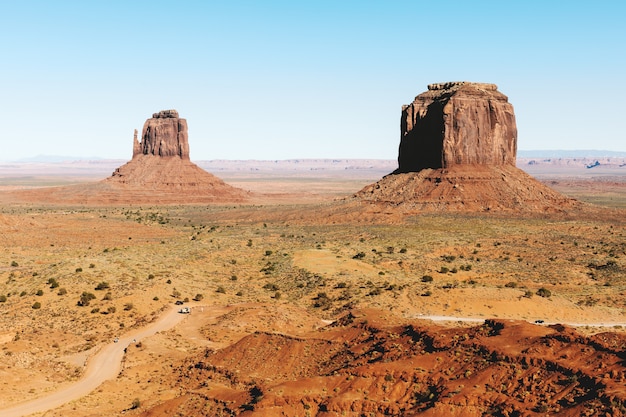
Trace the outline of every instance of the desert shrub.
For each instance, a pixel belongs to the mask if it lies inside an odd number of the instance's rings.
[[[36,302],[32,305],[32,309],[39,309],[41,308],[41,304],[40,302]]]
[[[157,296],[153,297],[154,302],[155,301],[158,301],[160,299],[158,298],[160,297]]]
[[[1,295],[0,296],[0,302],[3,303],[7,301],[7,296],[3,294]]]
[[[267,275],[271,274],[275,269],[275,265],[271,262],[267,262],[267,264],[259,271],[264,273]]]
[[[444,274],[449,272],[450,271],[448,267],[442,266],[439,271],[439,273],[440,273]]]
[[[134,307],[133,303],[132,303],[129,302],[124,305],[124,309],[125,311],[129,311],[133,309]]]
[[[449,263],[455,260],[456,258],[456,256],[452,255],[442,255],[441,258],[445,261]]]
[[[457,273],[458,271],[456,267],[454,267],[449,271],[452,273]]]
[[[185,302],[183,303],[188,303],[189,302],[189,298],[187,297],[185,297],[183,301]]]
[[[43,290],[39,289],[38,291],[37,289],[36,295],[39,296],[43,296],[44,293]]]
[[[96,287],[95,286],[95,290],[102,290],[109,289],[110,287],[109,283],[105,281],[101,281],[103,282],[98,283]]]
[[[265,252],[265,256],[269,256],[273,254],[273,251],[271,250],[266,250]]]
[[[147,277],[149,280],[154,279],[155,275],[154,277],[154,274],[148,274],[148,277]]]
[[[395,252],[395,248],[392,246],[388,246],[386,249],[387,253],[389,254],[393,254]]]
[[[67,293],[67,292],[66,288],[61,288],[59,289],[57,294],[60,296],[68,294]]]
[[[181,296],[181,292],[175,289],[172,292],[171,296],[175,298],[177,298]]]
[[[226,289],[222,286],[218,286],[216,290],[216,292],[221,293],[226,293]]]
[[[232,275],[230,278],[231,281],[237,281],[238,277],[236,275]]]
[[[112,293],[110,292],[108,292],[104,295],[103,300],[109,301],[112,300]]]
[[[549,298],[551,295],[551,291],[543,287],[539,289],[538,289],[536,293],[538,295],[545,298]]]
[[[264,285],[263,288],[270,291],[275,291],[279,290],[279,286],[273,283],[268,283]]]
[[[314,298],[314,302],[313,306],[316,308],[321,308],[326,310],[332,306],[332,302],[331,300],[325,292],[321,292],[316,295],[318,296]]]
[[[430,296],[432,295],[432,291],[428,290],[426,291],[425,292],[420,295],[422,296]]]
[[[507,283],[506,282],[505,287],[510,288],[515,288],[517,287],[517,283],[512,281]]]
[[[524,296],[526,298],[532,298],[533,294],[534,295],[532,291],[530,290],[526,290]]]
[[[95,264],[94,263],[90,263],[89,268],[93,269],[94,267],[95,269]]]
[[[110,314],[112,314],[116,312],[116,308],[115,306],[111,306],[107,308],[107,312]]]
[[[74,270],[76,271],[74,272],[79,273],[83,271],[82,267],[79,267]]]
[[[19,295],[21,296],[19,297],[22,297],[28,294],[27,293],[26,291],[21,291]]]
[[[138,409],[141,405],[140,399],[136,398],[132,401],[130,409]]]
[[[353,256],[352,259],[363,259],[365,257],[365,253],[363,252],[359,252]]]
[[[79,300],[77,304],[80,306],[88,306],[90,303],[90,301],[96,298],[94,294],[89,292],[83,292],[81,295]]]
[[[336,288],[340,289],[347,288],[347,284],[344,282],[339,282],[336,286]]]
[[[92,309],[91,312],[93,314],[97,313],[101,310],[97,307],[96,307]]]
[[[281,293],[277,291],[273,296],[274,299],[279,300],[281,297]]]
[[[243,296],[243,292],[241,291],[239,291],[234,295],[239,296]]]
[[[371,290],[370,291],[368,294],[370,296],[374,296],[379,295],[383,292],[382,291],[380,288],[376,287]]]
[[[10,265],[12,266],[10,267],[18,267],[19,265],[16,261],[12,261]]]
[[[205,297],[202,294],[198,293],[198,295],[197,293],[193,299],[195,301],[200,301]]]
[[[407,252],[407,249],[405,248],[401,248],[399,252],[403,254]]]
[[[431,282],[433,281],[433,277],[429,275],[424,275],[421,279],[422,282]]]

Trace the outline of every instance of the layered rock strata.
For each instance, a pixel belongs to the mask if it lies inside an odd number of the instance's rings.
[[[506,96],[498,91],[495,84],[465,82],[449,82],[428,85],[428,90],[418,95],[411,104],[402,107],[401,126],[401,139],[398,159],[399,165],[397,173],[416,172],[426,168],[448,168],[454,165],[467,164],[494,165],[515,165],[517,136],[517,131],[513,107]]]
[[[494,84],[463,82],[430,84],[427,91],[418,95],[411,104],[403,106],[401,120],[401,138],[398,157],[398,169],[377,182],[365,187],[354,196],[359,202],[367,202],[380,207],[395,207],[402,212],[433,211],[507,211],[531,213],[560,213],[582,209],[581,204],[550,189],[516,168],[517,130],[513,107]]]
[[[163,157],[177,156],[183,159],[189,160],[188,130],[186,119],[180,118],[177,110],[164,110],[153,114],[152,118],[145,121],[143,128],[141,142],[137,140],[136,133],[133,146],[133,158],[139,155],[151,155]]]

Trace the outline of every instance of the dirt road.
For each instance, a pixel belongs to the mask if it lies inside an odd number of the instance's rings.
[[[121,369],[121,364],[126,348],[134,340],[138,341],[162,331],[172,328],[187,316],[183,314],[179,314],[176,308],[172,307],[167,311],[156,321],[141,329],[130,332],[122,337],[116,342],[112,341],[106,345],[95,355],[89,360],[83,377],[75,383],[49,395],[22,403],[0,410],[0,416],[5,417],[22,417],[56,408],[66,403],[80,398],[90,393],[107,380],[117,378]]]

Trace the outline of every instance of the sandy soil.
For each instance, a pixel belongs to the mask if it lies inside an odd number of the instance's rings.
[[[526,217],[435,213],[407,216],[391,211],[364,213],[333,208],[337,197],[356,192],[368,179],[340,177],[329,186],[326,178],[276,179],[270,186],[257,174],[237,179],[259,195],[259,200],[245,205],[94,205],[18,201],[13,194],[0,193],[0,296],[0,410],[68,388],[87,376],[90,361],[118,336],[125,345],[178,300],[194,312],[173,328],[128,344],[120,372],[89,393],[47,412],[45,416],[166,415],[271,414],[283,409],[289,415],[344,413],[383,413],[387,404],[404,402],[414,415],[481,415],[489,411],[569,410],[570,415],[583,415],[593,408],[618,415],[624,406],[623,363],[616,359],[626,346],[622,340],[626,311],[625,216],[610,210],[602,217]],[[562,180],[555,184],[615,208],[626,200],[619,181]],[[442,344],[438,354],[423,356],[408,339],[398,339],[399,327],[416,326]],[[433,324],[425,317],[496,319],[505,329],[495,338],[483,338],[488,329],[479,322],[446,321]],[[528,409],[521,399],[508,403],[516,381],[541,379],[550,383],[529,385]],[[480,369],[454,364],[456,346],[460,356],[491,365]],[[324,368],[331,350],[348,361],[342,366]],[[574,329],[531,325],[534,321],[581,324]],[[523,334],[526,354],[509,351]],[[555,373],[546,374],[542,359],[557,364]],[[380,361],[367,361],[364,351],[383,356]],[[609,187],[613,201],[603,200],[602,185]],[[452,343],[466,334],[474,334],[465,345]],[[410,353],[392,355],[394,342]],[[302,198],[292,193],[302,186],[311,191]],[[95,296],[84,305],[77,305],[85,293]],[[263,398],[253,396],[255,386],[263,392]],[[417,380],[410,388],[398,381]],[[587,356],[574,356],[574,349],[587,352]],[[422,407],[407,399],[422,398]],[[607,324],[609,329],[593,328],[593,324]]]

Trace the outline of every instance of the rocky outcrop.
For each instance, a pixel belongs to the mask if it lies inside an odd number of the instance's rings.
[[[135,131],[133,150],[133,159],[139,155],[151,155],[163,157],[178,157],[189,160],[189,150],[187,121],[179,116],[177,110],[164,110],[153,114],[151,118],[146,121],[143,127],[141,142],[137,141],[137,132]]]
[[[440,169],[463,164],[498,165],[515,165],[517,132],[513,107],[506,96],[498,91],[495,84],[463,82],[450,82],[427,85],[429,90],[417,96],[411,104],[403,106],[401,120],[401,140],[398,159],[399,165],[397,173],[416,172],[426,168]]]

